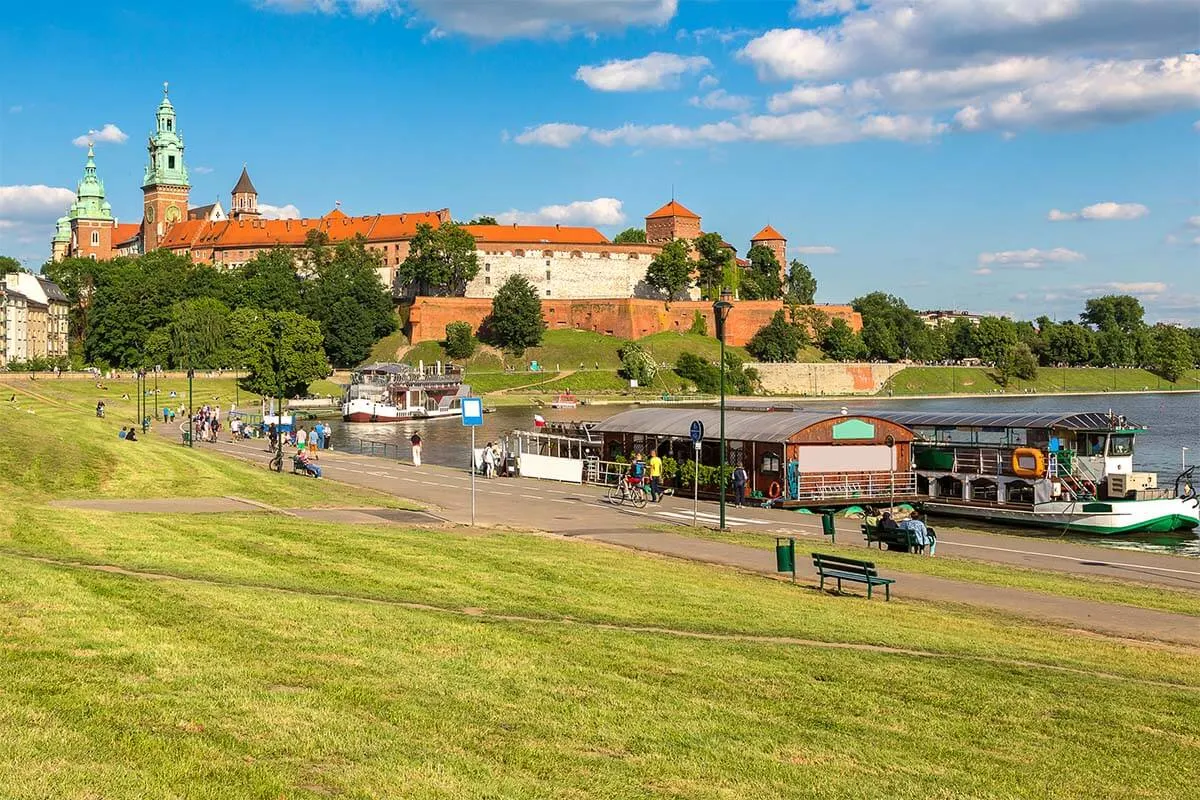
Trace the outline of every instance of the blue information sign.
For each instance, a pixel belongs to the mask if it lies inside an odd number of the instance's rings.
[[[464,426],[474,427],[483,425],[483,415],[482,398],[476,397],[468,397],[462,399],[461,410],[462,408],[462,422]]]
[[[695,420],[691,422],[690,431],[690,436],[693,443],[698,443],[703,439],[704,433],[704,426],[700,420]]]

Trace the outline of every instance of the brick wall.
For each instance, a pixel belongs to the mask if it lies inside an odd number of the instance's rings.
[[[715,332],[711,303],[700,301],[676,301],[668,308],[660,301],[635,299],[558,300],[544,297],[541,307],[549,329],[579,329],[633,339],[668,330],[685,332],[690,329],[696,310],[704,315],[710,336]],[[418,297],[409,310],[410,339],[414,344],[423,341],[444,339],[446,324],[463,320],[476,328],[491,311],[491,300],[484,298],[438,298]],[[784,306],[780,301],[740,301],[735,304],[727,323],[727,343],[742,346]],[[843,318],[856,330],[861,329],[861,318],[848,306],[817,306],[831,318]]]

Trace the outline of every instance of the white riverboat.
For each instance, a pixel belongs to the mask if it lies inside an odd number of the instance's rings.
[[[462,382],[462,369],[451,365],[439,363],[430,366],[386,363],[376,363],[353,371],[341,408],[343,420],[347,422],[368,423],[379,423],[461,416],[461,399],[470,395],[470,387]]]
[[[1135,437],[1146,429],[1112,413],[1041,414],[1037,413],[887,412],[878,415],[913,430],[913,457],[918,493],[929,513],[1100,535],[1187,530],[1200,526],[1200,506],[1191,469],[1173,479],[1169,485],[1159,486],[1157,473],[1134,471]]]

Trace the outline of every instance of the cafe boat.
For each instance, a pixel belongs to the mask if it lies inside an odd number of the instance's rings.
[[[377,363],[362,367],[353,372],[341,408],[343,420],[347,422],[379,423],[461,416],[461,400],[470,395],[470,387],[462,382],[461,368],[439,362],[431,366],[388,363]]]
[[[1036,526],[1079,533],[1106,535],[1187,530],[1200,526],[1200,506],[1191,469],[1176,477],[1169,485],[1160,486],[1157,473],[1134,471],[1135,438],[1146,429],[1112,413],[1032,413],[887,412],[878,415],[913,431],[912,456],[918,497],[930,513],[1024,526]]]

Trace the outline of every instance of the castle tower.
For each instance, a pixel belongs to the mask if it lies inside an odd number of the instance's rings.
[[[76,198],[65,218],[59,221],[51,249],[56,255],[61,251],[65,255],[103,260],[111,258],[113,219],[110,205],[106,199],[103,183],[98,179],[93,146],[89,143],[84,175],[77,187]],[[67,233],[66,242],[62,241],[65,221]]]
[[[190,186],[184,160],[184,147],[182,138],[177,128],[175,111],[168,97],[168,85],[163,83],[163,99],[156,112],[156,129],[148,143],[149,161],[144,178],[144,217],[142,225],[143,252],[149,252],[157,248],[165,233],[171,225],[187,217]]]
[[[769,224],[751,239],[751,246],[761,245],[766,247],[773,252],[780,266],[782,278],[786,281],[787,275],[787,257],[786,238]]]
[[[668,203],[645,218],[647,244],[661,245],[677,239],[693,240],[701,236],[701,218],[673,199]]]
[[[260,214],[257,205],[257,192],[250,179],[245,164],[241,175],[231,193],[231,212],[233,219],[237,220],[249,218],[257,218]]]

